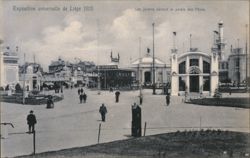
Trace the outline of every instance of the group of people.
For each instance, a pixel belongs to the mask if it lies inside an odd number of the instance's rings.
[[[32,109],[27,117],[27,122],[29,129],[29,133],[31,133],[35,131],[35,124],[37,123],[35,115],[34,116]],[[101,114],[101,120],[105,123],[107,111],[107,107],[106,107],[103,102],[99,109],[99,113]],[[83,88],[79,88],[81,89],[78,89],[78,94],[80,99],[80,103],[82,103],[82,100],[85,104],[86,102],[87,96],[84,92]],[[52,96],[49,96],[47,102],[47,108],[53,108],[54,106],[53,100]],[[115,102],[118,103],[119,101],[120,92],[118,91],[116,91],[115,94]],[[170,102],[170,96],[169,92],[166,96],[166,105],[169,106]],[[142,104],[142,96],[139,96],[140,104]]]
[[[87,97],[86,93],[84,92],[83,88],[79,88],[78,90],[79,100],[80,98],[80,103],[84,102],[85,103],[86,103]]]

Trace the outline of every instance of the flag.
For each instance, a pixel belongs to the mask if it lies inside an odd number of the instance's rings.
[[[148,47],[147,49],[147,53],[150,53],[150,49]]]
[[[173,35],[176,36],[176,32],[173,32]]]

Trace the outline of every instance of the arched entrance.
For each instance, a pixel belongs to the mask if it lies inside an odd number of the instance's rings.
[[[146,71],[144,74],[144,77],[145,81],[144,79],[145,83],[146,83],[150,82],[151,84],[151,72],[150,71]]]

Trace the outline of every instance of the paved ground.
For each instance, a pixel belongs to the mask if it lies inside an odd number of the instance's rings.
[[[87,103],[83,104],[79,104],[77,89],[64,91],[64,100],[56,103],[54,109],[46,109],[44,105],[21,105],[17,104],[1,103],[1,122],[12,122],[16,128],[1,126],[1,131],[7,139],[1,139],[1,151],[3,157],[30,154],[33,152],[32,145],[32,135],[26,134],[27,129],[26,116],[32,109],[37,117],[38,123],[36,127],[36,151],[39,152],[49,151],[80,146],[92,145],[97,143],[98,127],[101,122],[98,110],[101,103],[105,103],[108,109],[107,120],[102,126],[100,142],[108,142],[121,139],[127,139],[131,133],[131,104],[138,101],[139,91],[121,92],[120,100],[119,104],[114,102],[114,93],[107,92],[102,92],[99,96],[96,91],[85,90],[88,96]],[[203,128],[208,128],[237,131],[249,132],[249,109],[242,109],[222,107],[212,107],[187,104],[182,103],[182,97],[171,97],[171,105],[167,107],[165,104],[165,97],[162,95],[152,95],[152,91],[148,90],[143,90],[144,98],[142,108],[142,124],[147,121],[147,126],[146,135],[170,132],[180,130],[189,130]],[[238,94],[238,96],[243,96]]]

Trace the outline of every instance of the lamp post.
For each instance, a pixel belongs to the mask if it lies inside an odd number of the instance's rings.
[[[248,33],[247,35],[248,31],[248,24],[246,24],[245,28],[246,26],[246,43],[245,47],[246,59],[246,87],[247,87],[249,83],[247,83],[248,79],[248,65],[249,67],[248,60],[248,45],[247,47],[248,43],[247,39],[248,37]]]
[[[142,93],[142,71],[140,65],[142,60],[141,59],[141,36],[139,39],[139,61],[138,65],[139,69],[138,67],[139,79],[139,89],[140,87],[139,91],[139,95],[140,105],[142,102],[142,96],[143,98]]]
[[[154,23],[152,23],[153,31],[153,95],[155,95],[156,94],[155,89],[155,60],[154,47]]]

